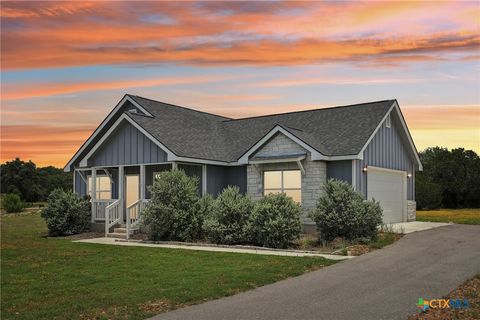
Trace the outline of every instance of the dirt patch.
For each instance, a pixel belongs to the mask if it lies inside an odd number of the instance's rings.
[[[346,249],[347,249],[348,256],[359,256],[361,255],[369,252],[372,251],[372,248],[368,245],[357,244],[357,245],[348,246]]]
[[[105,235],[104,233],[92,232],[84,232],[86,233],[82,233],[68,236],[60,237],[64,239],[76,240],[91,239],[95,238],[104,237]]]
[[[149,301],[145,303],[139,305],[140,309],[147,313],[158,314],[173,309],[172,304],[170,301],[166,300],[156,300],[154,301]]]
[[[462,300],[467,299],[468,301],[468,308],[430,308],[423,312],[410,316],[407,320],[453,320],[460,319],[467,320],[480,319],[480,275],[477,276],[469,280],[453,291],[447,296],[442,298],[453,300],[458,299]]]

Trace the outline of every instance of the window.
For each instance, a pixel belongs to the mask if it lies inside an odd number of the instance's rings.
[[[111,182],[109,177],[100,175],[96,177],[96,199],[103,200],[105,200],[112,199],[111,188]],[[91,197],[92,195],[92,176],[88,176],[88,193]]]
[[[391,121],[390,114],[389,114],[386,119],[386,127],[389,128],[391,127]]]
[[[301,203],[301,174],[300,170],[286,170],[282,171],[264,171],[264,195],[272,193],[284,193],[298,203]]]

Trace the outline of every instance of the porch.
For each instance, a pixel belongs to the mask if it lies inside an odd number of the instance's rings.
[[[154,179],[163,171],[168,171],[174,169],[182,169],[189,175],[199,177],[199,193],[203,194],[206,167],[202,165],[170,162],[150,164],[128,165],[82,168],[75,169],[74,182],[75,190],[80,196],[89,195],[91,199],[91,221],[93,226],[104,228],[106,237],[114,237],[127,239],[133,234],[139,230],[142,212],[150,200],[149,186],[153,184]]]

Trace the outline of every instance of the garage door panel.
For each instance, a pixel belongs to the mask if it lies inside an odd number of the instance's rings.
[[[404,208],[406,201],[406,196],[404,188],[405,176],[403,172],[394,172],[378,170],[372,168],[367,171],[367,191],[368,199],[375,199],[375,201],[379,202],[383,210],[383,219],[384,223],[400,222],[404,220]]]

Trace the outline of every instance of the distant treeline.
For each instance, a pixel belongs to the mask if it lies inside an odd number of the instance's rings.
[[[56,188],[60,188],[66,190],[72,190],[73,178],[72,173],[63,172],[63,170],[52,166],[37,168],[35,164],[31,161],[25,162],[17,158],[15,160],[9,161],[1,165],[0,172],[0,185],[2,194],[11,193],[19,194],[22,200],[30,202],[39,201],[45,201],[50,193]]]
[[[422,209],[453,208],[476,208],[480,207],[480,159],[476,152],[459,148],[450,151],[445,148],[436,147],[429,148],[419,153],[420,159],[423,165],[423,172],[416,172],[416,194],[417,208]]]

